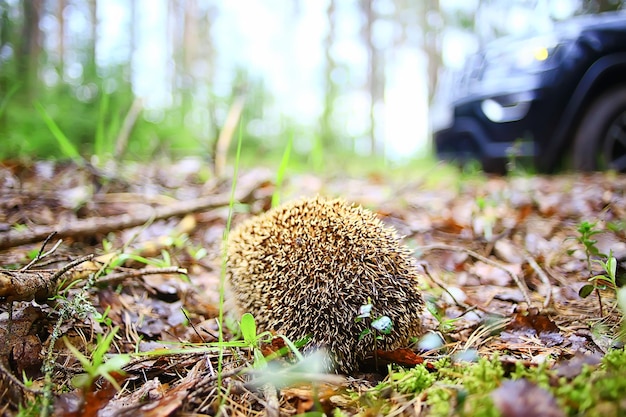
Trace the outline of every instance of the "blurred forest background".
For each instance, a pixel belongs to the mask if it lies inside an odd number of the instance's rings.
[[[595,0],[283,0],[0,0],[0,159],[27,158],[75,158],[77,153],[97,164],[122,158],[140,161],[198,155],[212,163],[219,147],[233,148],[231,138],[241,135],[243,156],[259,159],[278,157],[289,147],[293,159],[320,169],[331,156],[340,160],[356,155],[397,160],[424,156],[429,153],[428,111],[441,71],[461,66],[466,55],[475,51],[483,42],[508,33],[541,29],[570,16],[623,8],[624,1]]]

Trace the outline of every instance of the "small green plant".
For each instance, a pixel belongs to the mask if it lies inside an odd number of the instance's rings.
[[[382,340],[385,335],[390,334],[393,328],[392,320],[387,316],[383,315],[370,322],[369,326],[362,331],[359,336],[359,340],[361,340],[369,334],[375,333],[375,340]],[[371,312],[373,305],[369,299],[368,304],[362,305],[359,309],[359,313],[355,320],[357,322],[371,318]]]
[[[521,167],[519,163],[519,160],[522,154],[522,140],[516,140],[513,145],[506,149],[507,160],[506,169],[509,174],[513,173],[517,173],[520,171]]]
[[[437,306],[433,301],[427,299],[426,304],[427,311],[428,310],[438,322],[438,330],[443,333],[449,333],[455,330],[455,322],[459,320],[459,318],[454,318],[450,319],[446,318],[441,310]]]
[[[256,322],[252,314],[246,312],[242,317],[239,326],[243,340],[223,341],[214,343],[214,345],[223,348],[248,348],[252,350],[254,359],[253,368],[262,368],[266,366],[268,362],[275,358],[283,356],[290,350],[299,361],[305,359],[298,350],[303,346],[311,339],[307,337],[293,343],[289,338],[281,335],[277,335],[285,341],[286,347],[266,357],[264,357],[260,348],[263,343],[270,343],[274,336],[268,331],[257,333],[257,329]]]
[[[595,289],[604,290],[609,289],[616,291],[618,287],[616,275],[617,269],[617,261],[612,252],[612,250],[606,260],[600,259],[594,259],[593,262],[601,266],[604,272],[603,274],[595,275],[589,278],[590,283],[582,287],[579,293],[582,297],[586,297]]]
[[[623,343],[626,344],[626,287],[622,287],[617,290],[617,303],[620,310],[622,314],[620,330],[618,335],[618,339]]]
[[[23,369],[22,374],[22,380],[24,384],[27,388],[32,388],[33,386],[33,379],[28,377],[26,374],[26,373]]]
[[[22,224],[15,224],[11,227],[14,231],[19,232],[24,232],[28,230],[28,228],[26,225]]]
[[[498,218],[496,209],[499,203],[495,199],[478,196],[476,200],[477,211],[474,213],[475,217],[474,226],[475,232],[480,233],[484,236],[485,240],[489,242],[493,240],[494,231]]]
[[[110,311],[110,306],[107,306],[104,312],[100,313],[96,311],[93,315],[94,320],[99,323],[102,324],[107,325],[105,326],[109,327],[112,325],[112,321],[110,317],[108,317],[108,315]]]
[[[599,250],[596,245],[598,240],[592,239],[594,235],[601,233],[601,230],[596,228],[597,222],[591,223],[587,221],[583,221],[577,226],[577,231],[580,235],[575,239],[584,246],[585,250],[587,266],[591,272],[591,260],[593,256],[600,256]]]
[[[117,267],[123,264],[128,260],[130,260],[158,268],[164,268],[172,266],[172,262],[171,257],[168,251],[162,249],[161,253],[162,259],[151,258],[147,258],[140,255],[129,253],[123,253],[118,256],[111,262],[110,267],[112,268]]]
[[[115,327],[104,337],[97,335],[96,347],[93,352],[90,359],[84,355],[64,337],[63,339],[66,346],[79,361],[86,373],[75,376],[72,380],[72,384],[76,387],[84,390],[88,390],[98,378],[102,377],[108,381],[119,391],[121,388],[113,374],[124,374],[122,367],[130,361],[130,356],[126,354],[119,354],[111,356],[108,360],[104,359],[119,328]]]
[[[592,236],[603,232],[596,228],[597,222],[582,221],[577,228],[579,235],[576,240],[584,246],[587,269],[590,275],[589,284],[584,285],[579,291],[579,296],[586,299],[594,290],[598,298],[600,315],[604,317],[603,310],[602,300],[600,291],[608,288],[617,290],[616,275],[617,260],[613,257],[612,252],[608,255],[602,254],[596,246],[597,242]],[[593,270],[594,263],[601,266],[605,274],[594,275]],[[602,259],[593,259],[599,257]]]
[[[17,414],[14,416],[19,417],[40,417],[42,410],[42,397],[35,397],[33,400],[29,401],[25,404],[21,404],[19,405]]]
[[[359,334],[359,340],[363,339],[367,336],[371,334],[374,336],[374,356],[376,369],[378,369],[377,342],[383,340],[384,336],[390,334],[393,329],[393,322],[390,317],[383,315],[371,321],[371,314],[373,306],[371,299],[368,297],[368,303],[360,306],[359,313],[355,319],[355,322],[365,321],[369,321],[369,325]]]
[[[261,367],[266,366],[267,362],[260,349],[260,344],[262,343],[271,341],[272,336],[270,332],[264,332],[260,334],[257,334],[257,329],[254,317],[250,313],[246,313],[241,317],[240,328],[244,346],[251,348],[253,352],[254,364],[257,367]]]
[[[102,240],[102,249],[104,253],[108,253],[113,251],[114,250],[113,245],[113,243],[109,240],[105,238],[105,239]]]

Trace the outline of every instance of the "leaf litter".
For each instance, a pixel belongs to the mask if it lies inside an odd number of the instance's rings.
[[[197,169],[127,166],[124,172],[106,178],[70,164],[37,163],[0,165],[0,302],[0,412],[15,416],[18,405],[54,403],[54,415],[96,416],[122,415],[145,416],[194,415],[295,415],[315,410],[338,415],[441,415],[436,397],[454,392],[454,401],[448,400],[448,415],[463,414],[467,404],[458,386],[452,390],[435,384],[432,375],[446,372],[442,359],[458,364],[488,357],[504,370],[494,379],[501,382],[472,405],[487,401],[504,416],[530,415],[541,408],[546,415],[567,415],[583,409],[586,405],[563,400],[533,378],[506,379],[515,373],[545,367],[573,383],[590,367],[597,367],[603,357],[620,346],[621,311],[617,308],[615,293],[604,289],[600,299],[606,313],[601,316],[596,296],[581,298],[578,292],[597,271],[587,270],[585,249],[576,238],[577,226],[584,221],[594,222],[601,233],[596,236],[599,253],[613,253],[623,274],[626,257],[626,177],[608,174],[519,177],[425,178],[404,182],[378,175],[359,179],[293,174],[277,191],[271,170],[255,169],[239,175],[234,222],[269,209],[274,193],[280,192],[282,202],[301,195],[336,195],[374,210],[384,222],[395,227],[414,250],[424,275],[423,286],[430,307],[423,320],[433,340],[390,352],[376,352],[379,367],[339,379],[303,362],[279,360],[273,374],[288,375],[289,386],[276,385],[270,377],[261,387],[250,383],[259,355],[271,356],[282,350],[292,357],[281,338],[256,347],[235,343],[220,351],[215,342],[241,340],[227,299],[220,333],[221,240],[228,219],[229,180],[204,180]],[[106,354],[131,354],[131,361],[113,374],[122,387],[118,393],[96,368],[93,384],[79,389],[71,381],[86,370],[61,341],[61,336],[92,360],[99,337],[119,328]],[[41,227],[64,231],[60,237],[51,236],[44,251],[40,235],[26,242],[13,237]],[[54,390],[46,395],[45,358],[53,358],[48,374]],[[131,220],[116,227],[110,222],[116,215]],[[397,382],[414,384],[414,392]],[[72,228],[89,222],[91,228]],[[43,299],[36,291],[45,288]]]

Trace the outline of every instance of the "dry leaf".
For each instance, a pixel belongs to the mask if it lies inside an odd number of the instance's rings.
[[[554,398],[550,393],[525,379],[512,381],[512,380],[505,381],[502,386],[491,393],[492,399],[496,407],[500,412],[502,417],[528,417],[532,416],[553,417],[565,417],[564,413],[558,406]]]

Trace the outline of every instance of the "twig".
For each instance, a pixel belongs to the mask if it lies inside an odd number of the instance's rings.
[[[50,297],[56,294],[58,280],[63,274],[77,265],[93,258],[91,254],[75,260],[69,263],[62,268],[53,272],[46,270],[20,271],[0,270],[0,298],[6,298],[8,302],[19,301],[28,301],[35,300],[43,302]]]
[[[540,279],[543,284],[547,287],[547,291],[543,305],[543,308],[547,308],[550,304],[552,291],[552,286],[549,279],[547,275],[541,268],[537,263],[533,257],[526,253],[525,258],[528,263],[535,272]]]
[[[472,308],[472,307],[457,300],[455,296],[449,291],[445,284],[433,275],[431,274],[428,266],[425,262],[420,263],[426,274],[430,279],[432,281],[450,296],[454,303],[458,306],[464,309]]]
[[[136,97],[131,106],[124,120],[121,128],[116,140],[115,155],[115,160],[119,160],[125,151],[127,146],[129,136],[143,107],[143,103],[141,98]]]
[[[116,273],[109,274],[97,280],[99,284],[116,284],[128,278],[135,278],[140,277],[145,275],[158,274],[187,274],[187,270],[183,268],[175,267],[166,267],[162,268],[147,268]]]
[[[464,310],[463,315],[464,315],[475,310],[478,310],[491,315],[502,315],[501,313],[497,313],[490,311],[486,308],[478,305],[471,305],[457,300],[455,296],[448,289],[444,283],[437,278],[430,272],[429,268],[425,263],[420,264],[424,269],[425,274],[438,286],[449,295],[455,304],[460,308]]]
[[[279,403],[277,395],[277,390],[275,386],[270,383],[265,383],[262,388],[263,395],[265,399],[264,403],[265,407],[265,412],[267,417],[279,417]]]
[[[236,97],[227,115],[225,123],[220,132],[215,148],[214,173],[216,177],[223,177],[228,149],[245,104],[245,97],[241,95]]]
[[[40,395],[41,391],[27,387],[22,381],[14,376],[5,366],[2,360],[0,360],[0,394],[2,394],[1,398],[16,406],[24,403],[28,400],[32,400],[36,395]]]
[[[37,262],[41,259],[48,256],[54,252],[61,244],[62,240],[58,240],[51,250],[47,252],[42,254],[46,246],[49,241],[57,232],[52,232],[43,242],[39,251],[36,257],[24,267],[20,269],[20,273],[28,270]]]
[[[532,303],[526,287],[520,278],[514,273],[501,264],[478,253],[469,249],[459,246],[443,244],[434,244],[416,248],[419,251],[425,252],[433,250],[448,250],[460,252],[464,252],[477,259],[487,264],[502,270],[512,278],[522,293],[525,301],[530,308]]]
[[[57,279],[66,272],[78,265],[94,258],[94,254],[89,254],[72,261],[67,264],[62,268],[58,270],[52,275],[50,279],[54,281],[55,280]]]
[[[227,195],[219,195],[217,196],[209,196],[190,201],[178,202],[168,206],[154,208],[145,212],[107,217],[101,217],[81,219],[63,225],[43,226],[38,226],[23,232],[13,230],[6,232],[0,233],[0,250],[29,243],[33,243],[44,239],[54,232],[61,238],[65,237],[88,236],[97,233],[106,233],[142,225],[152,219],[156,220],[185,215],[189,213],[211,209],[228,205],[231,197]],[[247,201],[256,189],[256,186],[245,193],[239,193],[235,198],[239,201]]]

